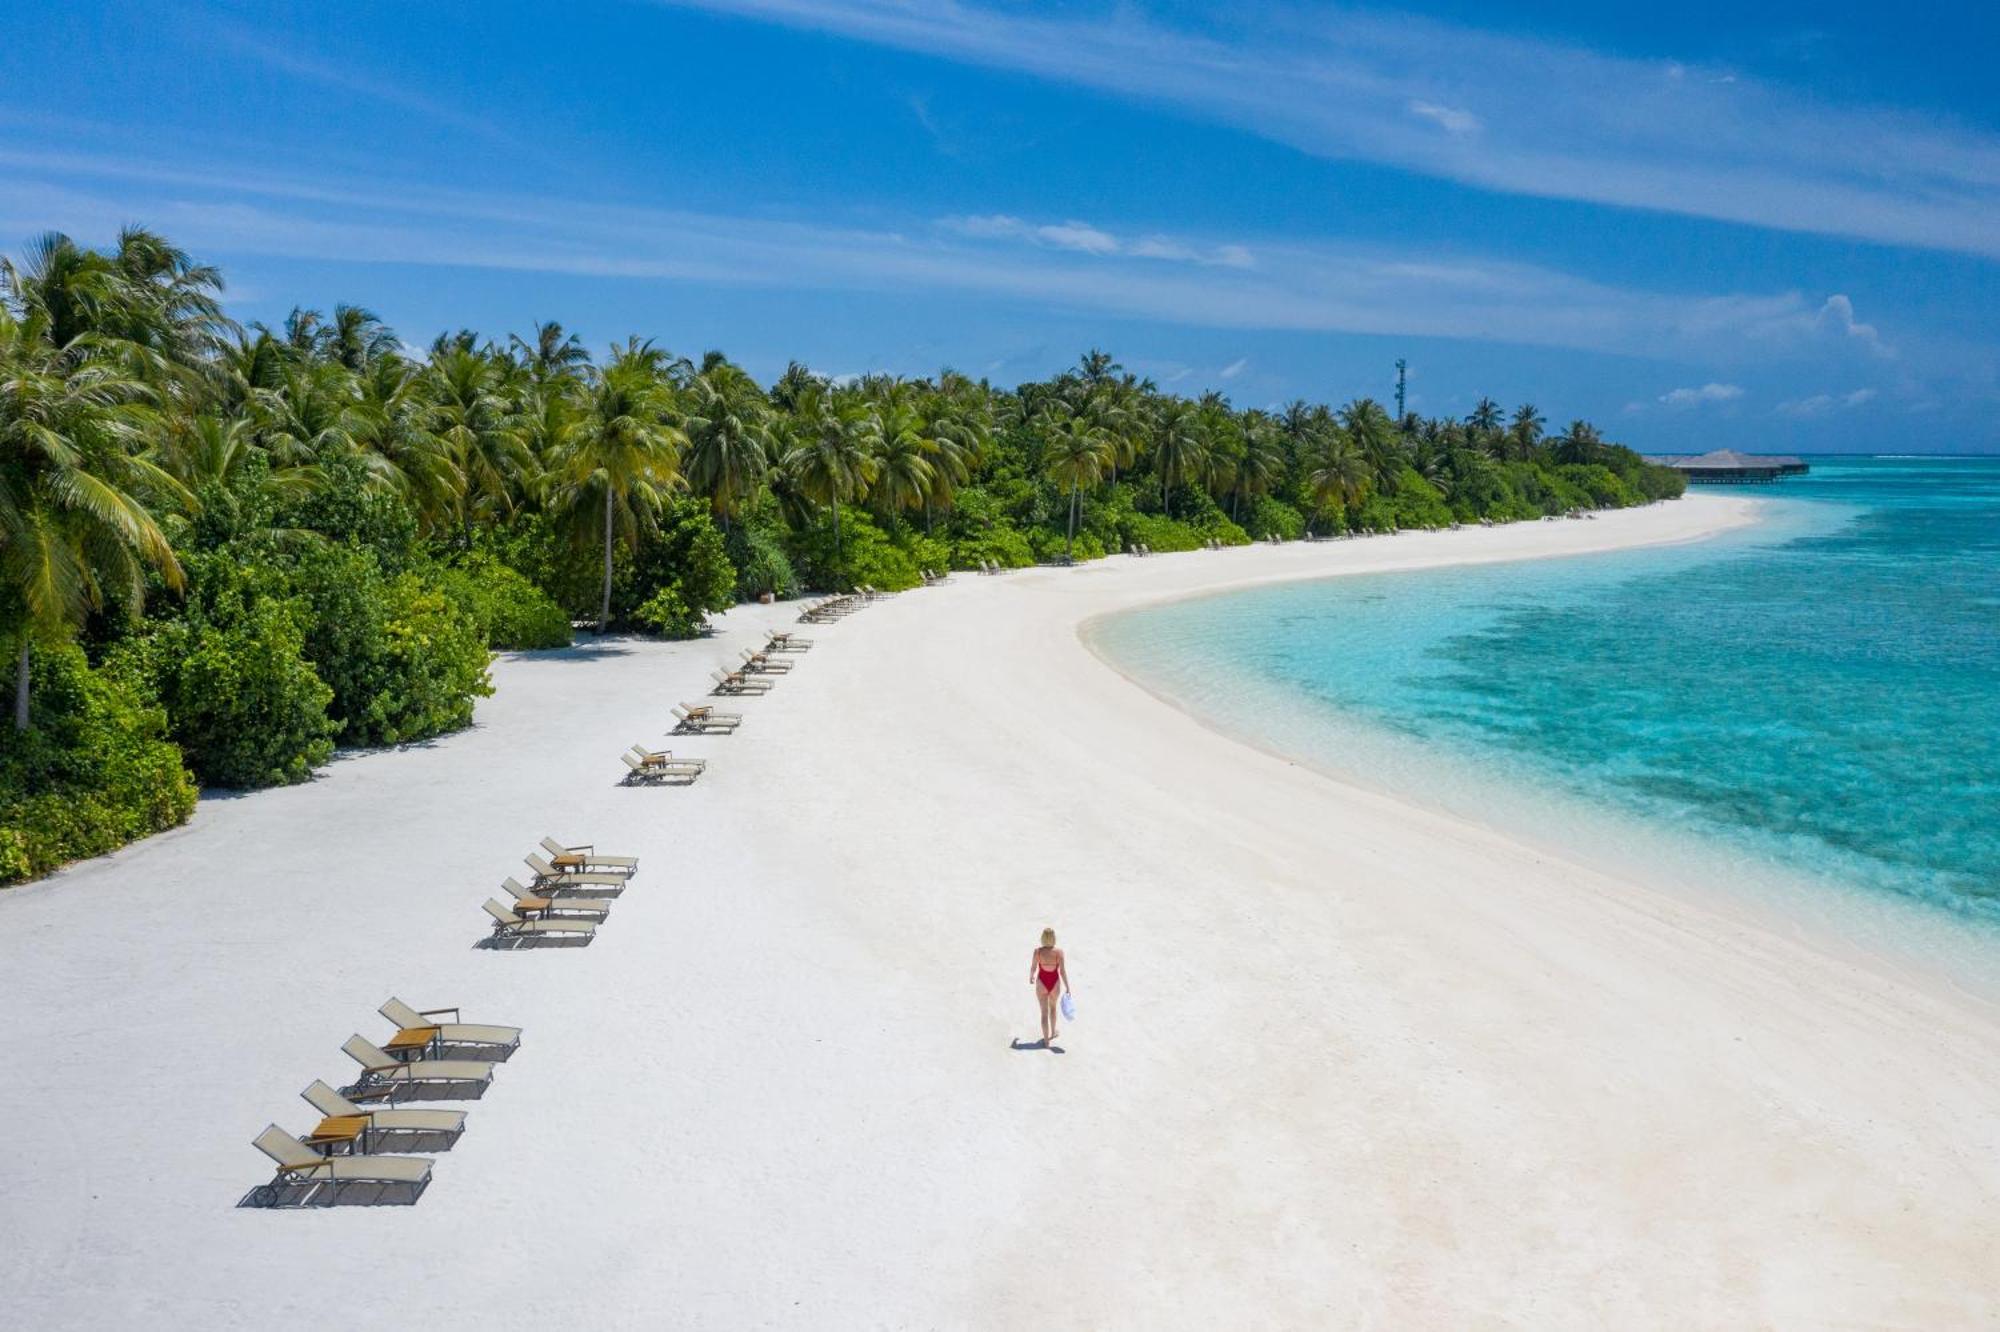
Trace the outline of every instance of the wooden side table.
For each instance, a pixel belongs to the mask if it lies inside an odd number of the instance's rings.
[[[307,1145],[331,1154],[336,1147],[344,1147],[348,1155],[365,1150],[365,1136],[372,1122],[372,1116],[364,1115],[324,1117],[319,1124],[304,1140]]]
[[[384,1044],[383,1049],[393,1057],[403,1059],[418,1054],[438,1043],[441,1029],[433,1025],[400,1030]]]

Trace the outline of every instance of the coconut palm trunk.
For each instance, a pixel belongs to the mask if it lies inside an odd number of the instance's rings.
[[[26,732],[29,726],[30,670],[30,641],[24,629],[18,656],[15,689],[14,724],[17,732]]]
[[[597,632],[601,635],[607,631],[611,600],[613,571],[614,512],[614,493],[607,477],[604,515],[603,552],[604,567],[601,604]]]
[[[1065,557],[1067,561],[1073,562],[1073,541],[1077,517],[1078,495],[1078,483],[1073,481],[1070,499],[1068,531],[1066,538]]]

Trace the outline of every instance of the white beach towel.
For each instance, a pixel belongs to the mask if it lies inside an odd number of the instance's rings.
[[[1072,1022],[1075,1018],[1075,1007],[1072,993],[1065,991],[1060,1000],[1060,1009],[1063,1019]]]

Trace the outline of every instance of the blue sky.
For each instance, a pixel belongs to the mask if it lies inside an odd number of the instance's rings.
[[[354,0],[346,5],[72,4],[14,15],[0,59],[0,250],[52,227],[101,244],[125,221],[147,223],[226,268],[236,317],[276,321],[293,305],[365,304],[416,344],[461,324],[497,336],[555,317],[599,347],[637,331],[687,355],[718,346],[767,380],[794,357],[830,374],[957,368],[1007,385],[1048,374],[1099,345],[1176,392],[1221,389],[1242,406],[1391,393],[1395,357],[1408,357],[1415,408],[1461,415],[1481,393],[1592,420],[1635,447],[1996,451],[2000,437],[2000,99],[1989,73],[2000,25],[1989,10],[1783,3],[1646,7],[1429,3],[1393,8],[815,0],[421,7]]]

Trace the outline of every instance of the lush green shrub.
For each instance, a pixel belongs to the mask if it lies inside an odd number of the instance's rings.
[[[1190,524],[1152,514],[1134,512],[1127,515],[1123,525],[1123,548],[1135,543],[1145,545],[1156,553],[1201,549],[1207,537],[1203,531]]]
[[[1103,543],[1094,532],[1078,529],[1072,546],[1067,546],[1065,530],[1037,527],[1028,533],[1036,562],[1053,562],[1059,560],[1067,553],[1077,562],[1100,559],[1107,554]]]
[[[31,658],[30,730],[18,734],[9,722],[0,722],[0,884],[41,875],[69,861],[106,852],[138,838],[186,822],[196,803],[196,788],[176,746],[165,738],[166,718],[135,683],[112,672],[90,670],[79,647],[37,648]]]
[[[1005,567],[1023,567],[1037,562],[1031,540],[1008,517],[1009,498],[1025,506],[1034,503],[1032,488],[1018,481],[1004,485],[973,488],[960,492],[943,534],[948,553],[943,563],[958,569],[976,568],[989,561]]]
[[[753,600],[765,593],[781,599],[794,595],[797,588],[797,576],[778,536],[767,528],[738,527],[726,540],[727,555],[737,571],[736,593],[741,600]]]
[[[866,584],[889,592],[917,586],[922,582],[910,541],[900,545],[879,527],[864,510],[842,506],[838,554],[830,514],[795,535],[792,548],[794,561],[807,584],[818,589],[844,591]]]
[[[1406,465],[1399,474],[1393,494],[1388,497],[1394,526],[1397,530],[1447,527],[1454,519],[1439,490]]]
[[[370,703],[367,731],[386,744],[423,738],[470,725],[476,698],[493,694],[488,668],[490,654],[478,626],[439,590],[414,573],[404,573],[386,585],[385,653],[383,657],[385,686]]]
[[[371,483],[367,467],[360,457],[345,453],[335,453],[318,461],[320,482],[278,503],[272,522],[276,527],[314,532],[334,542],[359,546],[371,551],[384,571],[399,572],[414,558],[417,548],[417,525],[414,511],[398,497]]]
[[[293,584],[309,608],[305,654],[334,693],[328,712],[341,724],[341,742],[359,745],[397,743],[421,738],[470,723],[475,698],[491,693],[484,636],[475,620],[414,572],[386,580],[372,551],[350,546],[327,545],[308,552],[293,569]]]
[[[1560,475],[1587,497],[1587,507],[1608,508],[1629,506],[1640,501],[1609,468],[1599,464],[1567,465],[1560,468]]]
[[[1277,535],[1287,540],[1294,540],[1304,535],[1306,527],[1305,516],[1290,504],[1270,496],[1258,496],[1250,506],[1241,526],[1245,541]],[[1231,540],[1228,544],[1239,544]]]
[[[573,640],[570,616],[554,600],[522,574],[484,553],[475,553],[450,566],[440,567],[432,575],[446,594],[478,625],[488,646],[496,650],[546,649],[567,646]]]
[[[211,607],[196,608],[192,617],[167,620],[117,649],[112,662],[139,680],[165,708],[171,737],[180,745],[187,762],[204,785],[242,789],[303,781],[331,756],[337,725],[326,713],[332,694],[303,656],[302,604],[277,598],[254,598],[246,604],[230,597],[219,620]]]
[[[701,632],[707,613],[725,610],[736,603],[737,574],[706,505],[689,499],[670,503],[654,532],[645,537],[635,555],[614,563],[613,623],[641,626],[671,638],[689,638]]]

